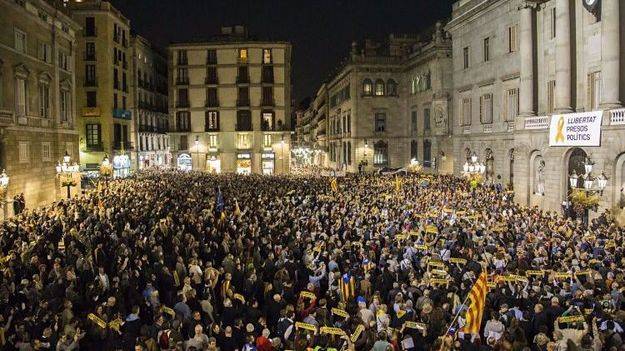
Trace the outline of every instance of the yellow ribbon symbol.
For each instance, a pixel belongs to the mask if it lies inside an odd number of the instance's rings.
[[[556,142],[564,142],[565,140],[565,138],[563,132],[564,125],[565,123],[564,118],[565,117],[561,116],[558,122],[557,127],[557,133],[555,139]]]

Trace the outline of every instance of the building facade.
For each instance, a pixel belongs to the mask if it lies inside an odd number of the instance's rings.
[[[452,19],[447,27],[453,38],[454,70],[454,135],[455,169],[458,173],[468,156],[475,154],[487,165],[486,177],[513,185],[518,203],[557,211],[568,202],[571,189],[569,176],[574,173],[585,174],[584,163],[595,163],[591,180],[603,172],[608,179],[607,187],[600,196],[600,207],[607,208],[624,205],[625,157],[625,112],[622,108],[624,80],[622,72],[624,67],[623,24],[620,8],[623,4],[621,0],[583,1],[561,0],[539,1],[495,1],[465,0],[454,4]]]
[[[452,141],[450,137],[450,122],[452,82],[451,77],[451,41],[444,33],[440,23],[422,38],[390,36],[387,42],[381,43],[368,40],[362,45],[353,42],[348,61],[334,78],[320,88],[308,111],[304,112],[303,127],[297,131],[304,134],[298,140],[311,140],[312,147],[325,152],[316,155],[315,161],[318,165],[348,172],[371,171],[386,167],[398,168],[407,166],[412,162],[419,161],[428,169],[451,173]]]
[[[75,76],[74,61],[77,55],[77,35],[81,27],[65,13],[63,8],[58,8],[45,1],[35,0],[0,0],[0,155],[2,166],[10,177],[8,192],[9,198],[18,193],[24,193],[26,205],[30,208],[59,198],[65,195],[56,177],[55,165],[67,152],[74,161],[78,161],[78,137],[74,112],[76,105],[74,98],[77,87]],[[75,186],[73,192],[79,191]]]
[[[139,36],[133,36],[131,41],[132,51],[132,73],[131,88],[134,104],[132,109],[134,118],[133,119],[132,132],[136,154],[134,158],[137,162],[137,169],[143,169],[151,167],[167,167],[171,165],[171,156],[169,152],[169,139],[168,134],[169,124],[167,78],[167,59],[144,38]]]
[[[222,36],[211,41],[202,43],[184,43],[172,44],[168,49],[169,76],[170,140],[175,163],[179,169],[194,169],[212,172],[227,172],[269,174],[287,173],[289,169],[290,151],[291,99],[291,47],[290,43],[251,41],[247,36],[244,27],[222,27]]]
[[[80,89],[76,91],[77,123],[80,136],[80,152],[81,166],[87,170],[97,170],[106,155],[113,163],[115,177],[129,175],[133,152],[132,134],[133,122],[132,107],[134,103],[130,88],[132,76],[132,52],[129,20],[108,2],[99,0],[84,0],[69,3],[73,19],[82,26],[82,32],[79,33],[76,60],[76,81]]]

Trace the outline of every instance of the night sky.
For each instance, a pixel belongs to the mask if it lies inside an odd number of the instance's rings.
[[[129,18],[134,31],[164,49],[170,42],[175,42],[206,39],[217,33],[222,25],[243,24],[247,25],[250,35],[258,39],[288,41],[293,45],[293,73],[292,78],[296,102],[315,93],[317,88],[334,72],[341,60],[347,56],[352,41],[367,38],[383,38],[392,33],[418,33],[421,29],[429,27],[439,19],[447,20],[450,16],[452,0],[236,0],[110,0],[113,4]]]

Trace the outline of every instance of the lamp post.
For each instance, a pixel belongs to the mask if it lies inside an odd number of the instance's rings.
[[[75,161],[72,165],[71,162],[71,158],[66,150],[63,158],[63,162],[58,162],[56,168],[57,175],[59,178],[61,185],[62,186],[67,188],[67,199],[71,198],[71,192],[70,187],[77,185],[73,178],[75,174],[79,172],[79,167]]]
[[[285,169],[284,162],[285,164],[284,155],[284,146],[285,142],[284,137],[284,133],[281,137],[281,143],[280,141],[281,147],[281,173],[284,174]]]
[[[4,169],[0,175],[0,195],[2,199],[3,217],[4,220],[8,219],[7,218],[8,202],[6,199],[8,186],[9,184],[9,176],[7,175],[5,170]]]
[[[108,155],[109,154],[105,154],[105,155],[102,162],[100,166],[100,175],[106,179],[107,179],[112,176],[113,172],[113,168],[112,165],[109,160]]]
[[[570,195],[571,201],[575,206],[577,212],[582,212],[584,221],[587,226],[588,209],[594,209],[595,211],[598,206],[599,197],[603,196],[603,192],[607,186],[608,178],[603,171],[597,176],[592,175],[594,163],[588,157],[584,162],[584,174],[580,175],[574,170],[572,172],[569,176],[569,185],[571,190]],[[584,180],[580,186],[579,179]]]
[[[195,159],[197,159],[197,164],[198,162],[197,168],[199,168],[199,136],[196,135],[195,142],[194,140],[195,150]]]

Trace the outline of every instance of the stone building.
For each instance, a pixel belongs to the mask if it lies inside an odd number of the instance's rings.
[[[169,78],[170,136],[172,151],[177,167],[183,169],[196,169],[214,172],[260,173],[264,174],[285,173],[289,171],[291,110],[291,44],[284,42],[269,42],[250,40],[243,26],[223,27],[220,37],[204,42],[171,44],[168,49]]]
[[[455,168],[458,173],[466,157],[473,153],[488,166],[487,175],[497,181],[513,183],[517,202],[557,211],[567,201],[571,190],[569,174],[585,174],[584,163],[594,163],[593,179],[603,172],[608,179],[607,187],[601,195],[601,207],[623,206],[623,190],[625,179],[625,111],[621,107],[625,82],[622,73],[624,66],[623,23],[620,8],[624,3],[619,0],[585,1],[560,0],[540,1],[497,1],[463,0],[454,4],[452,19],[447,28],[453,37],[455,118],[454,127]],[[576,125],[564,128],[565,121]],[[588,132],[578,132],[582,128]]]
[[[134,118],[133,119],[132,132],[136,154],[134,158],[138,163],[137,170],[156,166],[162,167],[171,165],[171,156],[169,152],[169,138],[167,133],[169,124],[168,108],[167,71],[167,62],[164,54],[154,47],[144,38],[138,35],[132,37],[131,43],[132,51],[132,71],[131,90],[135,104],[132,109]]]
[[[350,172],[371,171],[385,167],[404,167],[417,160],[428,168],[451,172],[451,162],[452,148],[448,121],[451,105],[451,41],[444,34],[440,23],[435,28],[420,38],[390,36],[387,42],[382,43],[368,40],[362,45],[353,42],[350,56],[338,74],[320,88],[310,109],[310,129],[303,128],[300,132],[312,134],[313,146],[326,152],[316,156],[316,164]]]
[[[132,52],[129,20],[108,2],[99,0],[70,1],[69,6],[72,12],[72,18],[83,27],[78,37],[76,68],[78,89],[76,94],[77,108],[77,124],[80,136],[80,153],[81,165],[87,170],[97,170],[106,155],[112,160],[115,176],[127,176],[130,171],[133,146],[132,139],[132,117],[133,95],[130,90],[132,75]]]
[[[8,192],[9,198],[18,193],[24,193],[27,207],[32,207],[63,197],[65,193],[59,186],[56,176],[55,165],[67,152],[74,161],[78,161],[78,137],[74,112],[76,104],[74,100],[76,85],[74,63],[77,51],[76,37],[81,27],[67,15],[64,8],[54,6],[53,2],[37,0],[0,0],[0,157],[2,166],[10,177]],[[72,191],[77,192],[79,187],[74,187]]]

